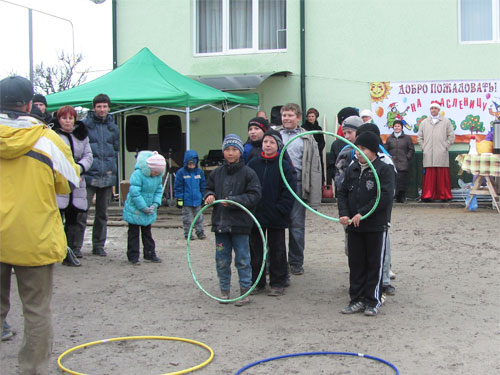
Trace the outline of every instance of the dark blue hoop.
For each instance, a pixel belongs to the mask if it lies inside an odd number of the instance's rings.
[[[366,358],[380,362],[390,367],[394,370],[396,375],[399,375],[399,370],[391,363],[383,359],[375,357],[370,355],[358,353],[342,352],[305,352],[303,353],[295,353],[273,357],[257,361],[248,365],[247,365],[236,372],[235,375],[240,375],[246,370],[259,364],[271,361],[285,358],[303,356],[326,355],[337,355],[354,356],[359,357]]]

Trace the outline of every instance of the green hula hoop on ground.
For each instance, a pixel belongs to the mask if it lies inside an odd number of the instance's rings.
[[[61,361],[66,355],[79,349],[109,342],[129,340],[168,340],[185,342],[197,345],[207,349],[210,354],[209,358],[207,360],[200,364],[184,370],[162,374],[163,375],[178,375],[188,373],[199,369],[205,366],[211,362],[214,356],[213,350],[207,345],[198,341],[184,338],[161,336],[130,336],[126,337],[120,337],[94,341],[76,346],[67,350],[58,357],[57,364],[62,371],[75,375],[87,375],[85,374],[71,370],[62,365]]]
[[[227,303],[235,302],[244,298],[252,292],[260,280],[266,266],[267,248],[267,242],[263,231],[260,224],[254,215],[246,207],[239,203],[231,200],[222,199],[214,201],[214,202],[203,207],[194,218],[189,229],[187,240],[187,255],[188,265],[192,276],[195,283],[206,295],[215,300],[220,302]],[[214,296],[204,289],[198,281],[193,270],[190,258],[190,246],[191,235],[195,224],[199,216],[208,208],[218,203],[228,203],[237,206],[247,213],[252,218],[260,233],[262,240],[264,251],[262,265],[259,274],[255,282],[246,293],[236,298],[226,300]]]
[[[312,134],[324,134],[329,135],[341,140],[349,145],[359,152],[367,162],[374,174],[377,186],[377,195],[376,200],[373,206],[370,211],[366,214],[362,216],[360,220],[363,220],[370,216],[377,207],[379,203],[380,199],[381,191],[381,187],[378,175],[375,169],[370,161],[364,153],[355,145],[346,139],[334,133],[330,132],[316,130],[314,131],[309,131],[301,133],[295,136],[288,141],[284,146],[280,154],[279,161],[279,167],[281,176],[286,186],[293,196],[306,208],[310,211],[319,216],[332,221],[338,222],[339,218],[332,217],[321,213],[312,208],[303,201],[293,190],[288,183],[284,175],[282,163],[286,148],[296,139],[305,135]]]

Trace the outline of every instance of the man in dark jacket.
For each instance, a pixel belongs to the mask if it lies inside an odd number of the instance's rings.
[[[345,176],[338,192],[339,222],[347,226],[348,242],[348,258],[350,273],[350,286],[349,290],[350,302],[348,306],[341,311],[345,314],[349,314],[364,311],[365,315],[371,316],[376,315],[381,304],[382,282],[382,268],[385,251],[385,242],[387,234],[387,224],[389,220],[393,194],[395,176],[393,166],[384,163],[378,158],[379,142],[378,138],[373,132],[365,132],[358,136],[355,143],[365,154],[371,162],[377,173],[381,187],[380,203],[367,219],[361,220],[362,216],[367,214],[375,204],[377,195],[377,186],[374,174],[363,156],[356,151],[357,158],[350,165],[345,172]]]
[[[229,299],[231,276],[231,265],[233,248],[235,253],[235,264],[238,270],[240,285],[240,295],[246,294],[252,285],[249,244],[249,236],[253,223],[252,218],[240,208],[228,203],[214,205],[212,213],[212,230],[215,234],[216,246],[216,265],[221,293],[221,299]],[[222,147],[224,155],[224,164],[213,171],[207,179],[204,199],[206,204],[212,204],[215,200],[224,199],[234,201],[250,209],[254,209],[261,197],[261,186],[258,178],[254,171],[245,165],[241,156],[243,152],[243,144],[238,136],[234,134],[230,134],[225,137]],[[241,306],[249,302],[248,295],[237,302],[236,306]]]
[[[88,130],[88,136],[93,155],[93,163],[90,169],[86,172],[85,177],[87,188],[87,195],[88,207],[91,206],[94,196],[96,196],[95,214],[92,235],[92,254],[100,256],[106,256],[105,246],[107,231],[107,211],[110,200],[111,200],[112,188],[117,182],[117,157],[119,150],[119,130],[112,117],[109,113],[111,102],[109,97],[105,94],[99,94],[93,100],[93,106],[94,110],[89,112],[84,122]],[[80,250],[82,245],[86,226],[87,212],[79,214],[78,221],[80,229],[78,240],[74,239],[78,244],[76,250]]]
[[[47,103],[46,99],[43,95],[39,94],[35,94],[33,98],[33,107],[35,107],[41,112],[42,116],[40,116],[43,121],[47,124],[49,124],[53,122],[53,118],[51,114],[46,110],[47,108]],[[36,114],[38,114],[32,110],[32,113]]]

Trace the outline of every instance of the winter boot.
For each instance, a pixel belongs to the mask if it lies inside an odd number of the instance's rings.
[[[155,251],[149,251],[144,254],[144,260],[154,263],[160,263],[163,261],[156,255]]]
[[[235,306],[241,307],[251,302],[249,295],[235,302]],[[250,288],[240,288],[240,296],[241,296],[247,293],[249,289]]]
[[[82,265],[81,264],[79,260],[78,260],[70,247],[67,247],[67,255],[65,259],[63,260],[62,264],[68,266],[74,267],[78,267]]]
[[[221,294],[220,299],[223,300],[229,300],[230,298],[230,291],[228,290],[221,290]],[[224,304],[228,303],[224,301],[219,301],[219,303]]]

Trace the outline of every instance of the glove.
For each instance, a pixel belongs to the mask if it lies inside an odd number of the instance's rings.
[[[143,208],[141,211],[146,214],[149,215],[150,215],[154,214],[156,206],[155,205],[151,205],[153,206]]]
[[[183,199],[177,199],[177,202],[176,207],[180,209],[183,207]]]

